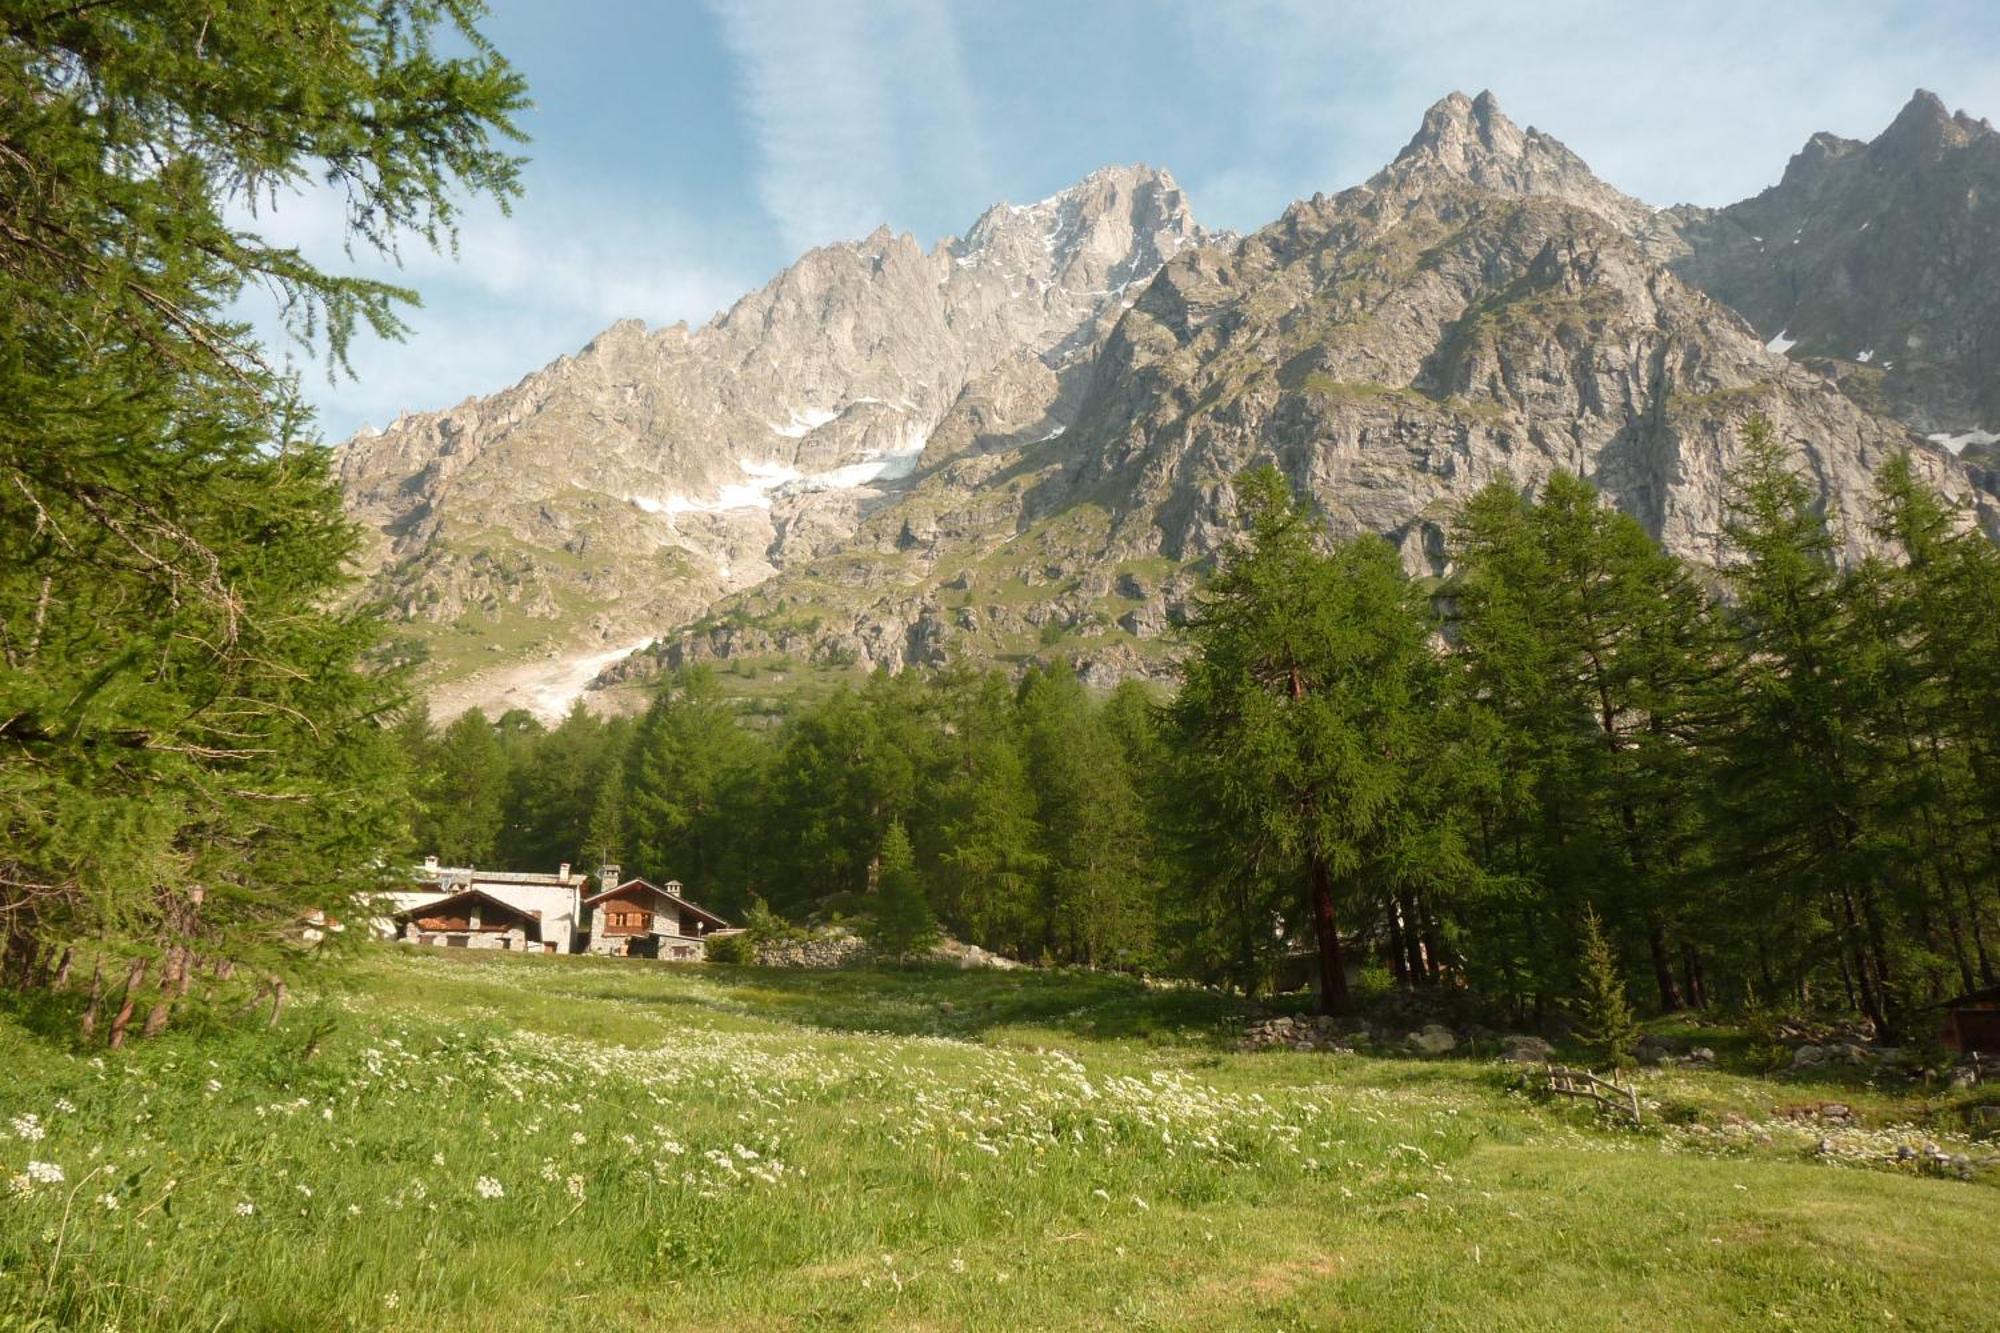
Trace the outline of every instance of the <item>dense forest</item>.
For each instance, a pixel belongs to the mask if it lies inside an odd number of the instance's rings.
[[[913,862],[936,919],[958,938],[1028,959],[1173,973],[1258,990],[1286,957],[1316,956],[1323,1003],[1344,1008],[1349,970],[1374,969],[1389,985],[1460,990],[1521,1019],[1571,998],[1595,921],[1653,1007],[1795,1003],[1854,1010],[1886,1031],[1911,1030],[1926,1005],[1994,978],[2000,848],[2000,550],[1895,459],[1882,470],[1872,514],[1827,516],[1765,422],[1752,422],[1728,507],[1731,558],[1719,572],[1679,562],[1581,480],[1558,474],[1532,498],[1496,483],[1456,516],[1452,577],[1437,585],[1410,579],[1383,539],[1333,541],[1270,468],[1238,479],[1249,529],[1219,565],[1186,630],[1189,654],[1179,691],[1160,700],[1135,683],[1095,696],[1065,668],[885,674],[792,707],[773,726],[743,715],[699,666],[667,679],[642,717],[605,721],[578,707],[551,729],[523,714],[463,716],[438,730],[418,711],[397,726],[417,795],[411,850],[484,865],[623,864],[736,915],[759,903],[794,921],[870,915],[888,841]],[[1846,523],[1877,555],[1845,561]]]

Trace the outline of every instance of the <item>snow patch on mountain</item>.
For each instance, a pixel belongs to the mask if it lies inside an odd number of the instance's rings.
[[[1928,442],[1940,445],[1956,455],[1969,445],[1989,445],[2000,444],[2000,433],[1976,428],[1959,434],[1935,433],[1927,436]]]

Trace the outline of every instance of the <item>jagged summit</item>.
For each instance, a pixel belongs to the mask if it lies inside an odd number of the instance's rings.
[[[1603,216],[1637,237],[1657,231],[1651,208],[1600,180],[1579,156],[1556,138],[1530,126],[1525,131],[1506,116],[1492,91],[1482,91],[1474,98],[1456,90],[1428,108],[1419,129],[1395,159],[1369,182],[1370,189],[1418,193],[1456,183],[1504,194],[1557,198]]]
[[[699,329],[653,329],[626,319],[505,391],[442,411],[406,414],[381,434],[348,440],[337,456],[350,513],[370,529],[374,588],[446,667],[486,682],[440,702],[522,703],[551,712],[535,678],[494,679],[496,638],[526,645],[511,656],[552,660],[561,679],[572,666],[684,621],[723,592],[758,582],[791,560],[815,556],[848,538],[863,512],[912,475],[943,420],[970,392],[982,427],[1048,433],[1062,385],[1164,261],[1206,237],[1170,174],[1145,166],[1106,167],[1035,205],[989,207],[964,237],[926,251],[913,236],[881,227],[865,238],[817,247]]]
[[[1864,403],[1890,411],[1920,432],[1943,440],[1982,438],[2000,430],[2000,345],[1990,335],[2000,317],[2000,215],[1989,202],[2000,195],[2000,134],[1985,120],[1950,110],[1938,95],[1919,88],[1880,134],[1866,142],[1823,132],[1813,135],[1790,161],[1779,184],[1723,210],[1680,210],[1691,253],[1677,263],[1678,272],[1749,318],[1763,336],[1795,357],[1810,359]]]
[[[1980,136],[1996,134],[1988,120],[1974,118],[1964,111],[1952,112],[1938,95],[1920,87],[1887,128],[1870,146],[1887,150],[1943,150],[1963,148]]]

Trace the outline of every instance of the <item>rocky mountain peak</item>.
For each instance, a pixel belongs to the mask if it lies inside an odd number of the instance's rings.
[[[1428,108],[1418,131],[1390,165],[1368,182],[1371,189],[1423,196],[1442,187],[1467,186],[1498,194],[1555,198],[1606,217],[1631,235],[1645,238],[1659,230],[1652,209],[1600,180],[1579,156],[1556,138],[1532,127],[1523,130],[1505,115],[1492,91],[1482,91],[1474,98],[1455,91]]]
[[[1917,154],[1926,154],[1966,147],[1981,136],[1993,136],[1995,132],[1988,121],[1974,118],[1962,111],[1953,114],[1938,95],[1925,89],[1918,89],[1888,127],[1870,146],[1872,151]]]
[[[1115,286],[1148,276],[1186,245],[1204,237],[1180,187],[1169,172],[1140,164],[1101,168],[1074,185],[1031,205],[998,204],[987,210],[950,252],[961,266],[987,260],[1047,267],[1055,284],[1074,287],[1079,280]]]

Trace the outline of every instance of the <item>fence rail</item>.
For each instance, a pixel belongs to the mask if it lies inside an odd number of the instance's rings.
[[[1642,1112],[1636,1086],[1620,1084],[1613,1080],[1603,1078],[1589,1071],[1551,1064],[1546,1070],[1548,1091],[1553,1094],[1590,1100],[1601,1109],[1631,1116],[1635,1125],[1642,1122]]]

